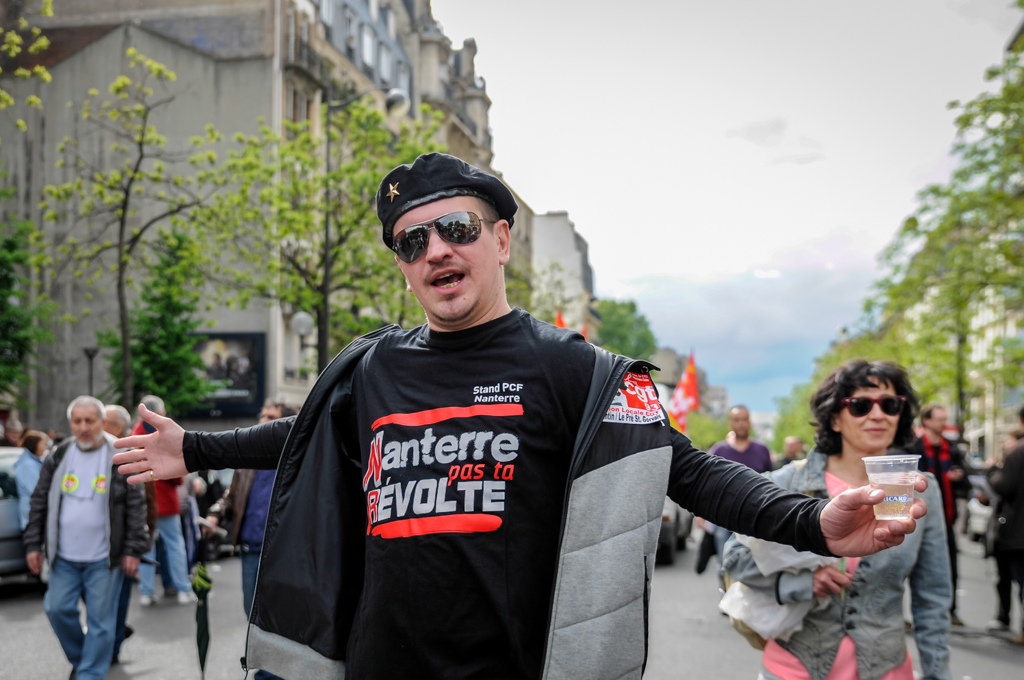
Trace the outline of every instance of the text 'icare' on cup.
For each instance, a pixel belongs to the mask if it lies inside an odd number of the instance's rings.
[[[870,485],[874,488],[883,490],[885,495],[882,502],[874,506],[875,518],[881,520],[910,519],[914,496],[914,487],[920,455],[883,455],[863,458]]]

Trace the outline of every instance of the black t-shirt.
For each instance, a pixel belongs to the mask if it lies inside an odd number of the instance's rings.
[[[347,671],[351,678],[537,678],[540,673],[570,459],[593,372],[595,353],[579,334],[550,327],[519,310],[463,332],[437,333],[425,326],[385,336],[361,363],[354,380],[368,522],[364,589],[349,644]]]

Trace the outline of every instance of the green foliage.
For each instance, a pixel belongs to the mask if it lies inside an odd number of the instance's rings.
[[[525,271],[508,263],[504,269],[506,296],[510,306],[530,310],[532,293],[529,265]]]
[[[140,302],[131,310],[130,339],[133,394],[127,396],[122,391],[122,343],[119,334],[111,328],[97,334],[99,346],[112,349],[110,368],[112,391],[119,404],[134,405],[146,394],[155,394],[163,398],[169,414],[180,415],[201,404],[211,392],[210,384],[201,374],[203,367],[202,359],[193,351],[196,343],[204,338],[194,335],[203,322],[198,316],[203,284],[203,264],[207,258],[202,244],[179,229],[167,230],[159,229],[153,248],[156,261],[141,289]]]
[[[784,442],[787,436],[799,436],[807,445],[812,446],[815,440],[815,427],[812,423],[813,419],[810,410],[810,399],[818,384],[811,381],[794,385],[790,394],[785,397],[776,398],[778,416],[775,425],[775,434],[774,441],[770,443],[771,449],[779,452],[784,451]]]
[[[32,26],[28,20],[20,16],[15,25],[5,30],[0,29],[0,54],[9,60],[14,59],[24,51],[34,56],[48,48],[50,43],[38,27]],[[46,68],[39,63],[30,68],[18,67],[13,74],[20,79],[35,78],[43,83],[49,83],[52,78]],[[0,112],[16,105],[17,101],[8,91],[0,86]],[[43,0],[40,10],[40,16],[53,17],[52,0]],[[29,95],[25,102],[28,107],[41,109],[43,104],[37,95]],[[15,121],[16,128],[24,133],[28,125],[20,118]],[[9,14],[13,8],[4,8]],[[7,15],[7,19],[13,18]]]
[[[173,103],[175,96],[167,89],[177,76],[163,65],[129,48],[126,53],[130,75],[119,75],[107,88],[113,99],[102,99],[98,90],[92,87],[79,107],[83,139],[66,137],[58,146],[60,157],[56,165],[70,168],[74,177],[70,182],[44,187],[44,219],[72,227],[61,230],[48,249],[45,264],[49,269],[51,283],[68,276],[80,279],[88,286],[102,284],[110,274],[116,280],[121,362],[119,395],[134,395],[130,338],[128,288],[132,285],[131,271],[152,265],[146,243],[151,231],[159,225],[183,226],[191,212],[204,204],[217,190],[216,153],[206,147],[221,140],[218,132],[208,125],[204,135],[191,138],[189,149],[167,149],[167,140],[152,123],[154,112]],[[76,310],[84,317],[90,310]]]
[[[861,330],[839,340],[816,363],[812,380],[779,402],[778,443],[787,435],[800,435],[803,423],[810,418],[807,400],[820,380],[839,364],[851,358],[886,359],[904,366],[922,402],[935,401],[958,404],[963,414],[961,428],[970,417],[970,400],[984,393],[986,385],[1016,386],[1024,383],[1024,348],[1019,338],[1000,338],[1024,312],[1024,70],[1018,54],[1009,54],[1001,66],[989,69],[985,77],[998,86],[967,103],[955,102],[957,135],[952,151],[959,164],[948,182],[926,187],[920,194],[920,209],[906,220],[881,258],[889,274],[877,283],[875,294],[867,301]]]
[[[639,310],[634,301],[598,300],[595,307],[601,318],[600,337],[601,346],[611,351],[637,359],[649,359],[657,350],[657,342],[646,318]]]
[[[220,176],[228,187],[198,218],[218,250],[226,255],[211,273],[226,301],[244,307],[252,297],[272,298],[315,315],[319,327],[327,322],[333,353],[355,337],[390,323],[421,323],[423,314],[394,261],[394,253],[382,245],[374,201],[379,179],[395,165],[412,162],[419,154],[442,149],[432,141],[441,117],[425,107],[420,121],[404,125],[397,137],[386,127],[383,113],[359,100],[332,116],[330,172],[326,172],[323,138],[313,135],[307,123],[289,124],[283,137],[264,124],[255,136],[236,135],[237,149],[231,151]],[[330,290],[325,290],[326,250],[330,261]],[[330,235],[325,241],[324,214],[330,214]],[[323,314],[325,299],[330,301],[330,315]]]
[[[712,445],[725,439],[730,430],[727,418],[717,418],[698,412],[692,412],[687,415],[687,435],[698,449],[708,452]]]
[[[33,265],[32,246],[38,234],[32,222],[7,217],[0,222],[0,404],[7,406],[23,405],[18,395],[30,383],[29,360],[35,355],[38,344],[52,341],[52,334],[46,324],[53,312],[54,305],[44,299],[30,300],[30,279],[24,275]],[[14,190],[10,188],[0,188],[0,202],[14,197]],[[6,177],[6,173],[0,173],[0,178]]]

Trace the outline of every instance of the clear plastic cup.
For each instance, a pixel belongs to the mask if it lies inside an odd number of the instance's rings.
[[[863,459],[871,487],[884,490],[885,496],[882,502],[873,506],[876,520],[911,519],[911,510],[915,494],[914,486],[920,455],[885,455],[867,457]]]

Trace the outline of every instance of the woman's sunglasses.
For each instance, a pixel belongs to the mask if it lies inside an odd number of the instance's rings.
[[[425,251],[429,242],[430,230],[434,230],[444,241],[456,245],[467,245],[477,241],[481,232],[481,224],[485,222],[494,222],[498,220],[486,220],[469,211],[458,211],[441,216],[426,223],[410,226],[394,237],[392,247],[401,261],[411,263],[417,260]]]
[[[841,405],[847,409],[852,417],[863,417],[869,414],[875,404],[878,404],[885,415],[892,416],[900,415],[905,405],[906,397],[902,396],[887,396],[882,398],[850,397],[846,398],[841,401]]]

